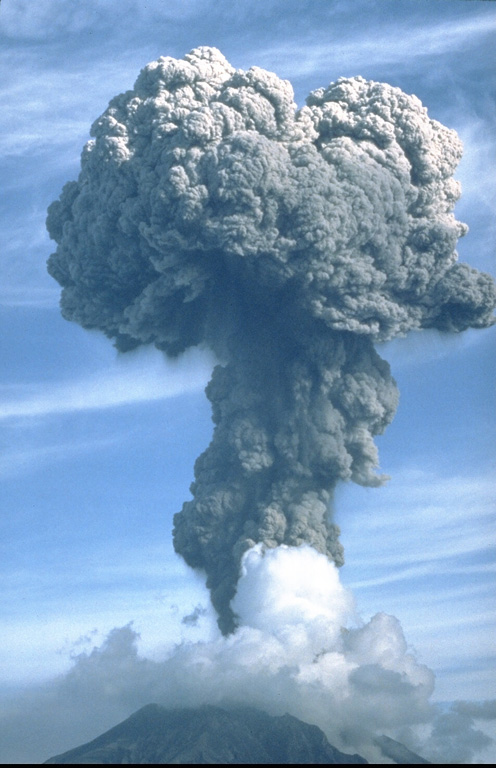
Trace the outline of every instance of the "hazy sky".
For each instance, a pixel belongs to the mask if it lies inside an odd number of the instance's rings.
[[[211,438],[210,406],[202,392],[212,369],[212,356],[205,352],[190,353],[173,365],[152,348],[119,355],[107,339],[60,318],[59,287],[46,272],[46,260],[54,248],[45,230],[46,209],[67,181],[78,177],[80,153],[92,124],[114,95],[132,87],[141,67],[163,54],[179,58],[198,45],[217,46],[235,68],[264,67],[291,81],[299,107],[309,92],[342,76],[360,75],[396,86],[419,97],[432,117],[458,132],[466,147],[457,175],[464,189],[455,214],[471,228],[458,247],[461,260],[496,276],[494,261],[496,186],[495,80],[496,4],[487,0],[252,0],[169,0],[133,1],[3,0],[0,7],[1,66],[0,161],[4,192],[0,204],[3,241],[0,290],[1,338],[0,419],[3,451],[0,459],[2,638],[0,693],[5,694],[7,727],[34,733],[31,744],[8,743],[0,761],[38,761],[77,744],[82,735],[60,717],[53,738],[44,741],[28,719],[40,710],[37,685],[84,663],[94,647],[103,647],[109,631],[133,623],[140,653],[158,661],[175,642],[216,641],[218,632],[203,581],[174,553],[171,539],[172,517],[188,497],[194,462]],[[350,484],[339,486],[334,507],[347,559],[339,578],[351,590],[364,623],[380,611],[396,617],[417,660],[435,672],[434,702],[481,701],[495,698],[494,450],[494,328],[450,337],[431,330],[382,345],[381,355],[389,361],[401,395],[395,419],[378,441],[382,470],[392,477],[386,487],[366,489]],[[115,709],[120,717],[89,724],[83,738],[92,738],[141,704],[128,692]],[[53,713],[61,712],[65,701],[59,692]]]

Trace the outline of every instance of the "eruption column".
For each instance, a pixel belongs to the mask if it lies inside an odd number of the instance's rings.
[[[172,357],[192,346],[208,345],[220,360],[207,387],[215,425],[212,443],[196,462],[192,498],[174,518],[174,546],[190,565],[204,570],[223,633],[234,630],[237,619],[231,608],[243,552],[260,541],[269,547],[307,543],[339,564],[344,560],[337,529],[330,518],[329,503],[338,479],[378,486],[384,478],[375,474],[379,458],[372,438],[383,431],[394,415],[399,396],[388,365],[374,350],[373,344],[423,327],[455,332],[490,325],[496,297],[492,278],[457,262],[456,240],[467,231],[451,213],[460,191],[452,176],[462,152],[457,135],[429,117],[417,98],[385,84],[345,78],[309,94],[306,106],[297,111],[290,84],[263,69],[234,70],[217,49],[201,47],[179,60],[163,57],[142,69],[133,89],[114,98],[92,128],[93,139],[84,148],[78,182],[70,182],[49,209],[47,227],[58,248],[49,261],[49,271],[63,287],[61,306],[65,318],[105,332],[122,352],[150,342]]]

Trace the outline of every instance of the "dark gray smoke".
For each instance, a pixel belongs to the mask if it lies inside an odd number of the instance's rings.
[[[379,458],[372,438],[383,431],[395,413],[398,395],[388,364],[377,355],[372,344],[422,327],[453,331],[491,325],[496,293],[491,278],[457,262],[456,241],[467,230],[451,214],[460,190],[452,175],[462,151],[456,134],[430,118],[418,99],[387,85],[358,78],[344,79],[311,93],[304,108],[296,111],[291,84],[262,69],[235,70],[216,49],[201,47],[179,60],[164,57],[142,69],[133,89],[116,97],[92,128],[93,139],[84,148],[79,179],[66,185],[59,200],[50,205],[47,226],[58,247],[49,262],[49,271],[63,287],[61,304],[64,316],[88,328],[102,329],[122,351],[150,342],[172,357],[195,345],[209,345],[220,359],[207,388],[216,427],[210,447],[196,461],[193,497],[174,518],[174,545],[190,566],[204,569],[223,633],[232,631],[237,621],[229,605],[235,593],[241,556],[258,541],[269,547],[307,543],[339,564],[344,561],[337,528],[330,519],[329,504],[336,481],[350,479],[365,485],[379,485],[384,478],[375,474]]]

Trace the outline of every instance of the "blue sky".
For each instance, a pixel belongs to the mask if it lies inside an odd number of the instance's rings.
[[[172,551],[172,517],[188,496],[194,461],[211,438],[210,407],[203,393],[214,360],[207,352],[190,353],[174,364],[150,348],[120,356],[103,336],[62,320],[58,308],[59,288],[44,267],[53,246],[45,230],[46,209],[66,181],[77,177],[80,153],[92,123],[114,95],[131,87],[141,67],[163,54],[179,58],[198,45],[216,45],[235,67],[261,66],[292,82],[299,106],[308,92],[342,76],[360,75],[397,86],[420,97],[431,117],[458,131],[466,148],[457,175],[464,189],[455,214],[471,228],[459,245],[460,259],[495,276],[495,75],[496,3],[482,0],[363,0],[265,1],[162,0],[139,1],[3,0],[0,10],[0,54],[2,101],[0,138],[2,259],[0,265],[1,370],[0,391],[2,513],[0,569],[4,644],[0,666],[0,691],[18,691],[70,668],[72,656],[101,643],[109,631],[132,622],[141,637],[139,649],[153,658],[174,642],[215,636],[214,620],[209,612],[196,624],[181,622],[198,604],[208,608],[208,596],[201,579]],[[392,479],[381,489],[339,486],[334,504],[347,559],[340,578],[352,591],[364,621],[379,610],[396,616],[419,659],[436,673],[435,701],[493,699],[496,615],[494,539],[495,328],[450,337],[431,331],[381,345],[401,392],[397,416],[378,442],[382,468]]]

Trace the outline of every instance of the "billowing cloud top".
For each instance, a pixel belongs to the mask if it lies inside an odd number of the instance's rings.
[[[492,278],[457,262],[456,241],[467,229],[452,216],[460,187],[451,177],[462,152],[456,134],[430,118],[418,99],[387,85],[358,78],[342,79],[309,95],[306,106],[297,111],[289,83],[262,69],[234,70],[218,50],[202,46],[179,60],[163,57],[142,69],[133,89],[114,98],[92,129],[93,138],[84,149],[79,180],[65,185],[60,200],[50,205],[47,226],[58,247],[49,262],[49,271],[63,287],[62,312],[85,327],[102,329],[123,350],[151,342],[171,356],[199,343],[211,346],[222,362],[207,389],[216,426],[212,443],[195,465],[194,498],[175,519],[175,547],[192,566],[205,569],[224,631],[234,627],[230,608],[242,554],[255,543],[296,545],[306,542],[342,563],[336,528],[327,518],[330,493],[339,478],[376,485],[377,452],[372,438],[387,426],[397,406],[397,391],[388,366],[374,351],[371,343],[424,327],[453,331],[490,325],[496,297]]]
[[[396,88],[358,78],[342,79],[309,95],[307,106],[296,112],[291,85],[273,74],[255,67],[246,72],[234,70],[218,50],[202,47],[180,59],[162,58],[144,68],[133,89],[115,98],[91,129],[95,139],[84,148],[80,180],[66,185],[61,200],[51,206],[48,220],[49,234],[61,244],[50,262],[50,272],[64,287],[64,314],[88,327],[98,327],[121,340],[154,341],[172,353],[210,337],[208,323],[231,313],[233,285],[256,280],[260,292],[321,319],[332,329],[368,333],[381,340],[413,328],[430,326],[457,330],[487,324],[493,307],[493,280],[457,263],[454,246],[466,229],[451,213],[460,191],[451,177],[462,151],[456,134],[429,118],[419,101]]]

